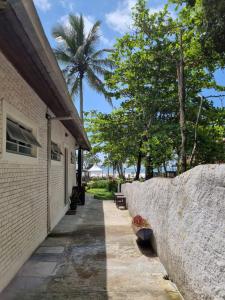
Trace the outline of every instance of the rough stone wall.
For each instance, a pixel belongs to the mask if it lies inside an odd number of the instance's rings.
[[[161,178],[154,178],[143,183],[135,182],[131,184],[127,183],[122,186],[122,191],[127,197],[129,210],[132,216],[139,214],[146,218],[151,223],[153,230],[158,254],[170,277],[177,285],[186,300],[192,300],[196,299],[207,300],[220,300],[225,299],[225,190],[225,164],[221,165],[205,165],[199,166],[173,179]]]
[[[47,111],[47,107],[7,60],[0,51],[0,291],[4,288],[40,243],[43,241],[47,234],[47,121],[45,116]],[[37,158],[27,157],[16,154],[11,154],[6,152],[6,119],[8,115],[14,117],[28,125],[34,126],[37,130],[37,137],[42,147],[37,150]],[[55,225],[63,215],[66,209],[64,203],[64,164],[58,166],[53,163],[51,170],[52,179],[51,184],[52,197],[51,200],[51,228]],[[69,157],[69,193],[75,181],[75,166],[70,164],[70,152],[75,143],[74,139],[59,121],[54,121],[53,128],[53,133],[64,147],[68,147]],[[65,138],[65,132],[69,134]],[[62,162],[64,162],[64,156],[62,156]]]

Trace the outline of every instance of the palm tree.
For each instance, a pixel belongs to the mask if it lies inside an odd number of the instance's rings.
[[[71,95],[79,94],[80,98],[80,116],[83,123],[83,81],[85,78],[90,86],[99,93],[103,94],[108,102],[111,103],[111,100],[105,89],[103,81],[98,76],[105,76],[111,66],[110,61],[104,57],[105,53],[112,50],[106,49],[96,50],[96,45],[100,38],[99,30],[100,28],[100,22],[97,20],[87,35],[85,35],[85,25],[83,16],[69,15],[69,25],[63,25],[60,24],[54,27],[52,33],[58,43],[58,47],[54,49],[54,52],[58,61],[63,67],[63,72],[68,85],[70,89]]]

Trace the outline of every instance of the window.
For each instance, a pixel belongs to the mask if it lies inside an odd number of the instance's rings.
[[[26,128],[19,124],[9,119],[7,119],[7,123],[6,142],[6,151],[8,152],[29,156],[35,156],[36,152],[36,147],[41,147],[41,146],[33,134],[31,130]]]
[[[52,160],[61,161],[61,157],[62,153],[59,146],[55,143],[53,142],[51,142],[51,158]]]
[[[75,152],[73,150],[71,153],[71,164],[75,164]]]

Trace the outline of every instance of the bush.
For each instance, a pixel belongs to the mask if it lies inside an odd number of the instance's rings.
[[[108,190],[111,192],[117,192],[117,190],[118,182],[115,180],[109,180],[108,183]]]
[[[109,184],[107,180],[97,180],[93,181],[93,180],[87,183],[88,189],[99,188],[107,189],[108,191],[109,187]]]

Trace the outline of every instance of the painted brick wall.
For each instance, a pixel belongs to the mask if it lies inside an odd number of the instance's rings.
[[[46,112],[46,106],[7,61],[4,56],[0,53],[0,98],[3,104],[9,104],[13,110],[12,115],[15,111],[21,114],[26,118],[37,124],[39,132],[38,140],[42,146],[38,151],[38,159],[27,158],[14,154],[14,158],[4,158],[2,153],[0,161],[0,275],[0,290],[6,285],[16,272],[35,249],[46,236],[47,232],[47,161],[47,125],[45,116]],[[1,107],[1,129],[3,126],[3,118],[4,108]],[[2,144],[3,138],[3,131],[0,140]]]
[[[0,291],[5,287],[22,265],[43,240],[47,234],[47,122],[45,117],[47,110],[46,106],[0,52]],[[5,143],[4,138],[6,113],[15,114],[22,119],[29,121],[37,127],[38,139],[42,147],[38,149],[38,158],[32,158],[14,154],[8,155],[5,151]],[[56,165],[52,164],[51,174],[52,176],[51,187],[51,227],[53,227],[65,213],[64,198],[64,165]],[[69,163],[71,148],[76,144],[74,139],[70,134],[66,139],[65,134],[66,130],[62,124],[58,121],[54,121],[53,128],[53,134],[61,143],[63,150],[64,144],[68,145],[69,159]],[[70,170],[69,189],[75,183],[75,176],[74,165],[70,165]],[[60,135],[63,131],[64,136],[60,141]]]
[[[72,191],[72,187],[76,184],[75,177],[75,165],[71,164],[71,153],[72,149],[75,149],[75,140],[63,125],[60,121],[56,121],[52,120],[52,141],[59,145],[63,154],[60,162],[56,161],[51,161],[51,187],[50,191],[51,197],[51,229],[55,226],[61,218],[64,212],[67,208],[65,206],[65,197],[64,192],[65,178],[64,174],[65,162],[64,164],[65,156],[65,147],[68,151],[68,196],[70,196]]]

